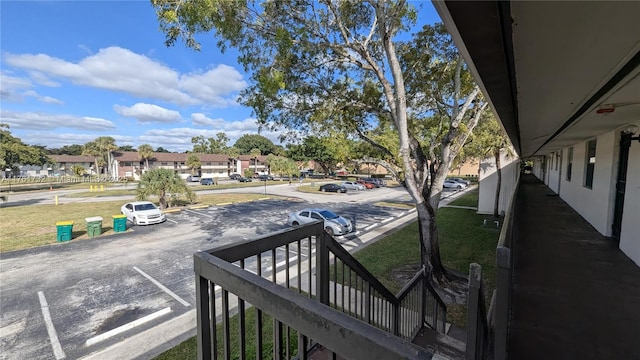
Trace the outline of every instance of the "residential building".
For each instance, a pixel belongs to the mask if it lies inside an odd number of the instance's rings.
[[[180,177],[185,179],[192,174],[207,178],[226,178],[232,173],[238,172],[240,162],[235,159],[231,159],[228,155],[220,154],[196,154],[201,161],[201,167],[197,169],[190,169],[186,163],[190,153],[168,153],[154,152],[152,156],[148,161],[150,169],[155,168],[161,168],[174,170]],[[119,152],[117,151],[113,153],[114,161],[114,169],[118,176],[130,178],[137,180],[146,169],[146,161],[141,159],[138,152]]]

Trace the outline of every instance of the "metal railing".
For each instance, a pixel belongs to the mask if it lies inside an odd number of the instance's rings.
[[[467,337],[466,360],[484,359],[488,358],[488,343],[490,336],[484,297],[484,292],[480,265],[476,263],[471,263],[469,270],[468,303],[467,306]]]
[[[194,257],[195,264],[198,318],[198,349],[200,358],[246,358],[249,351],[257,358],[289,358],[296,353],[299,359],[305,359],[311,347],[323,347],[346,358],[356,353],[355,358],[418,358],[426,354],[423,350],[418,352],[409,342],[425,324],[443,333],[446,321],[446,306],[430,285],[424,270],[419,271],[396,297],[346,251],[337,241],[324,232],[323,224],[318,222],[282,231],[261,238],[198,253]],[[346,329],[357,329],[363,333],[346,335],[340,328],[347,325]],[[386,340],[375,344],[381,334],[386,334]],[[389,332],[400,337],[388,337]]]
[[[469,285],[467,335],[467,359],[482,359],[491,358],[495,360],[505,360],[507,356],[507,348],[509,321],[511,309],[512,278],[513,260],[511,254],[511,247],[518,234],[514,225],[514,220],[517,216],[517,197],[520,178],[518,174],[514,189],[510,196],[508,208],[504,219],[496,249],[496,288],[492,295],[489,309],[485,312],[480,265],[471,263]],[[472,322],[477,326],[471,326]]]

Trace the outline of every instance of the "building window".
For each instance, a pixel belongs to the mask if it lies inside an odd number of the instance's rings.
[[[124,166],[132,166],[132,162],[124,162]]]
[[[211,166],[211,162],[208,162],[204,164],[207,166]]]
[[[573,153],[573,147],[570,147],[568,151],[568,156],[566,174],[566,180],[570,182],[571,180],[572,169]]]
[[[166,162],[161,162],[161,165],[164,166],[168,165],[168,163]]]
[[[222,162],[218,162],[219,167],[220,166],[224,166],[224,163]]]
[[[590,189],[593,187],[593,182],[594,172],[596,160],[596,139],[587,142],[586,147],[586,154],[585,179],[584,186]]]

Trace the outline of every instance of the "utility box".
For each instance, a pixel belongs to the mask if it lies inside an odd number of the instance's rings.
[[[97,217],[91,217],[85,218],[87,225],[86,223],[87,229],[87,233],[89,237],[93,237],[101,235],[102,231],[102,224],[103,218],[99,216],[95,216]]]
[[[61,222],[56,222],[57,232],[57,241],[60,242],[70,241],[72,239],[73,221],[59,221]]]
[[[126,230],[126,224],[127,220],[126,215],[114,215],[112,216],[113,220],[113,226],[114,232],[118,233],[119,232],[125,232]]]

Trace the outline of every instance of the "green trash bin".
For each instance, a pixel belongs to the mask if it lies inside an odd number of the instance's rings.
[[[87,233],[89,237],[93,237],[101,235],[102,231],[102,224],[103,218],[99,216],[95,216],[97,217],[91,217],[85,218],[87,225],[86,223],[87,229]]]
[[[60,242],[70,241],[72,237],[73,223],[73,221],[59,221],[61,222],[56,222],[57,232],[57,241]]]
[[[113,226],[114,232],[125,232],[126,230],[126,224],[127,218],[126,220],[126,215],[113,215]]]

